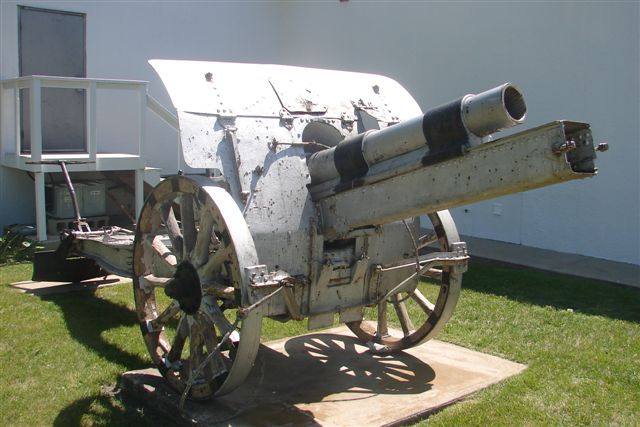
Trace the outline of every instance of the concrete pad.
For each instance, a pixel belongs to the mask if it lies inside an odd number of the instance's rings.
[[[245,383],[231,394],[206,403],[187,402],[184,412],[178,409],[179,396],[170,389],[155,369],[126,372],[120,381],[123,390],[163,414],[185,425],[246,425],[367,426],[396,425],[421,418],[435,411],[458,401],[479,390],[524,371],[524,365],[435,340],[398,354],[383,356],[373,355],[344,326],[324,331],[266,343],[261,347],[253,369]]]
[[[37,281],[21,281],[9,285],[22,292],[37,295],[45,295],[83,290],[94,290],[101,287],[118,285],[131,282],[131,279],[115,275],[109,275],[105,278],[98,278],[75,283],[65,282]]]
[[[469,254],[474,258],[481,258],[493,261],[532,268],[579,277],[594,279],[627,286],[640,287],[640,266],[636,265],[603,259],[536,248],[510,243],[466,236],[462,236],[462,240],[467,242]]]

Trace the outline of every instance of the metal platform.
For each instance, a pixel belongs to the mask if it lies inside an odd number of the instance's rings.
[[[461,400],[479,390],[523,371],[527,366],[439,341],[430,341],[426,344],[392,356],[373,356],[365,346],[361,345],[344,326],[324,331],[271,342],[261,345],[255,365],[246,382],[230,395],[205,403],[187,402],[183,412],[178,407],[179,396],[168,387],[162,377],[153,369],[126,372],[122,377],[121,386],[124,391],[163,415],[183,425],[224,425],[369,426],[397,425],[424,418],[436,411]]]

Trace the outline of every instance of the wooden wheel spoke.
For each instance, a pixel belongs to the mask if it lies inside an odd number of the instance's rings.
[[[435,232],[430,232],[420,237],[417,244],[418,250],[438,241],[438,237],[436,233]]]
[[[215,300],[208,297],[203,299],[203,303],[202,305],[205,309],[200,311],[203,315],[210,323],[212,327],[216,327],[220,330],[220,334],[223,335],[232,330],[233,328],[232,324],[226,317],[220,308],[216,305]]]
[[[430,268],[425,272],[420,275],[423,277],[432,279],[441,280],[442,278],[442,269],[436,268]]]
[[[147,236],[144,240],[144,260],[148,270],[156,277],[172,277],[175,271],[177,260],[173,253],[168,249],[161,240],[160,236]]]
[[[183,239],[182,233],[181,231],[173,209],[173,201],[168,202],[163,204],[160,209],[165,226],[170,240],[175,253],[180,259],[182,255]]]
[[[189,322],[189,364],[190,378],[196,379],[192,377],[196,374],[196,371],[204,359],[203,346],[204,342],[200,324],[192,316],[188,316]]]
[[[162,329],[166,323],[168,321],[177,315],[180,311],[180,307],[178,302],[174,300],[167,308],[154,319],[150,322],[154,332]]]
[[[195,248],[192,259],[195,267],[197,268],[206,263],[209,257],[209,249],[213,232],[214,221],[213,216],[211,211],[208,210],[201,213],[199,228],[196,239]]]
[[[200,315],[202,318],[201,322],[203,326],[202,330],[204,338],[204,343],[207,350],[207,354],[210,355],[209,360],[208,367],[211,371],[211,375],[215,377],[220,374],[227,371],[223,357],[218,345],[218,338],[216,334],[216,329],[212,319],[207,316],[205,312],[201,312]]]
[[[203,291],[204,295],[209,296],[230,300],[235,300],[235,288],[231,286],[227,286],[216,282],[209,282],[207,283],[202,283]]]
[[[392,302],[405,337],[415,330],[414,326],[409,316],[405,302],[401,300],[400,294],[397,294],[392,297]]]
[[[160,288],[164,288],[165,284],[172,278],[166,277],[158,277],[152,274],[148,274],[143,277],[144,282],[144,286],[148,289]]]
[[[170,345],[167,341],[165,336],[161,333],[159,337],[158,338],[157,344],[164,354],[165,354],[169,351],[170,347]]]
[[[421,292],[417,287],[411,295],[411,298],[421,307],[424,312],[428,314],[432,313],[435,307]]]
[[[181,317],[178,323],[176,330],[176,334],[170,349],[166,357],[169,363],[173,363],[179,361],[187,338],[189,334],[189,329],[187,320],[186,315]]]
[[[184,194],[180,199],[180,207],[181,221],[183,233],[183,259],[188,259],[195,246],[197,234],[194,207],[194,197],[190,194]]]
[[[212,255],[204,265],[197,269],[202,282],[208,282],[207,278],[210,278],[220,272],[223,262],[227,260],[231,253],[231,249],[228,247],[222,247]]]

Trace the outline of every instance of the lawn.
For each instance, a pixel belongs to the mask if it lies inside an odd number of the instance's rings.
[[[529,270],[474,263],[464,278],[462,295],[454,316],[440,338],[444,340],[527,364],[528,368],[524,373],[489,388],[432,416],[419,424],[452,425],[637,425],[640,418],[640,290]],[[26,263],[0,267],[0,425],[22,426],[39,425],[164,425],[164,421],[135,403],[109,392],[123,371],[149,367],[150,363],[137,326],[130,286],[119,286],[88,292],[37,297],[16,293],[7,283],[30,278],[31,266]],[[304,332],[303,322],[276,323],[264,321],[263,340]]]

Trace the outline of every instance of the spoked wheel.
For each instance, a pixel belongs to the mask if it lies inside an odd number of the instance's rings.
[[[404,290],[391,295],[376,306],[365,309],[365,318],[361,321],[351,322],[346,324],[357,337],[375,351],[385,352],[401,350],[415,346],[432,338],[441,330],[451,316],[459,298],[462,272],[456,272],[452,267],[431,268],[428,282],[417,280]],[[449,251],[452,244],[460,240],[454,222],[447,210],[427,215],[432,223],[433,233],[420,242],[421,246],[437,244],[442,252]]]
[[[139,218],[134,241],[134,291],[135,303],[145,343],[155,364],[174,389],[183,394],[188,388],[188,398],[201,400],[229,392],[242,383],[251,368],[259,346],[261,317],[257,310],[250,311],[240,310],[248,305],[248,279],[245,275],[245,267],[259,264],[253,241],[242,214],[229,194],[206,178],[175,176],[165,180],[156,187],[145,203]]]

